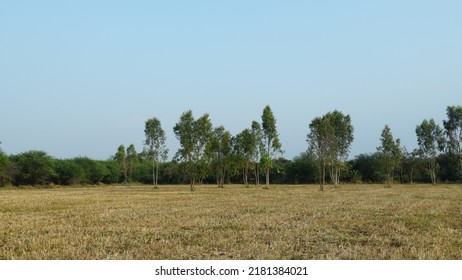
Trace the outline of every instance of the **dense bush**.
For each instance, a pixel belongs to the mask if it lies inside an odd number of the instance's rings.
[[[30,151],[13,156],[9,159],[17,166],[18,172],[14,177],[12,181],[14,185],[46,185],[52,182],[52,179],[55,175],[55,171],[53,167],[53,161],[51,156],[46,153],[42,151]]]

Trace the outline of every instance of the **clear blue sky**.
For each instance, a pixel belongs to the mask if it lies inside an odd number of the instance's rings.
[[[444,119],[446,106],[462,104],[462,1],[154,1],[39,1],[1,0],[0,5],[0,146],[8,155],[34,149],[43,150],[58,158],[85,156],[97,159],[105,159],[114,154],[120,144],[134,144],[141,152],[144,135],[144,122],[151,117],[158,117],[167,133],[171,156],[179,148],[172,129],[183,111],[192,109],[196,117],[208,112],[215,126],[222,125],[235,134],[250,126],[252,120],[259,120],[264,106],[270,104],[275,115],[285,156],[290,159],[307,149],[306,137],[309,121],[335,109],[351,115],[356,137],[349,156],[376,151],[384,124],[390,125],[393,133],[409,148],[416,147],[415,126],[426,118]]]

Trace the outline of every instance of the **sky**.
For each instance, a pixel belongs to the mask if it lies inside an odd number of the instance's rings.
[[[32,150],[42,150],[57,158],[84,156],[96,159],[106,159],[115,153],[120,144],[134,144],[139,152],[143,148],[145,120],[157,116],[166,132],[171,158],[180,146],[172,130],[183,112],[192,110],[196,118],[208,112],[214,126],[222,125],[234,135],[249,127],[253,120],[261,121],[262,109],[269,104],[277,120],[277,126],[285,157],[290,159],[307,150],[306,137],[311,120],[333,110],[339,110],[351,116],[355,131],[350,156],[375,152],[380,143],[380,134],[385,125],[389,125],[395,138],[411,150],[417,146],[415,127],[425,119],[434,118],[440,125],[444,119],[447,106],[462,105],[462,1],[270,1],[46,1],[1,0],[0,6],[0,148],[10,155]]]

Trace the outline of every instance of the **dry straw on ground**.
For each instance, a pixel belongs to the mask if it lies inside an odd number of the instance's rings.
[[[155,189],[148,187],[121,187],[0,190],[0,259],[462,259],[462,186],[395,186],[388,188],[378,185],[344,185],[339,188],[329,188],[321,193],[317,186],[272,186],[268,189],[227,186],[223,189],[210,186],[198,187],[195,193],[190,192],[187,186],[165,186]]]

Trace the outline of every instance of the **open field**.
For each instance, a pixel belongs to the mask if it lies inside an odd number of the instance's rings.
[[[395,186],[388,188],[378,185],[343,185],[339,188],[328,187],[326,191],[320,192],[317,186],[272,186],[268,189],[227,186],[223,189],[210,186],[199,186],[195,193],[190,192],[188,186],[165,186],[155,189],[148,187],[114,187],[0,190],[0,259],[462,259],[462,186]]]

